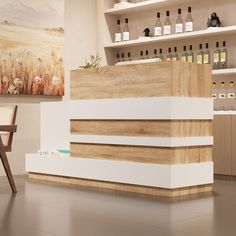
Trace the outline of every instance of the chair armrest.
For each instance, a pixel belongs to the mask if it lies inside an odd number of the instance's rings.
[[[16,132],[17,128],[17,126],[15,125],[0,125],[0,132]]]

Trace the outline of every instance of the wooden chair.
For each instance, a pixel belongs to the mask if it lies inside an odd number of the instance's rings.
[[[6,151],[7,152],[11,152],[12,146],[13,135],[16,131],[17,127],[15,124],[17,110],[17,106],[10,105],[8,106],[0,105],[0,157],[7,176],[9,182],[13,193],[17,192],[14,180],[11,171],[9,163],[7,159]]]

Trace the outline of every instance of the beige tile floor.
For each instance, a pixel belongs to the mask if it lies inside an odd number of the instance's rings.
[[[154,198],[143,196],[136,196],[128,194],[94,190],[68,186],[31,181],[23,176],[17,176],[16,181],[19,191],[15,198],[11,196],[8,184],[4,177],[0,177],[0,236],[186,236],[236,236],[236,182],[216,181],[214,188],[215,193],[212,195],[203,195],[197,198],[193,197],[169,201],[159,198]]]

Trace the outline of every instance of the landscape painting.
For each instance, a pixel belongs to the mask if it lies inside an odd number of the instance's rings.
[[[64,96],[64,0],[0,0],[0,94],[18,94],[41,95]]]

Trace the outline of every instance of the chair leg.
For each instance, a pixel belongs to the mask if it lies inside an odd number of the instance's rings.
[[[15,184],[11,171],[10,166],[8,161],[7,156],[5,152],[6,151],[0,150],[0,157],[4,168],[9,182],[11,187],[12,191],[14,194],[17,193],[16,187]]]

